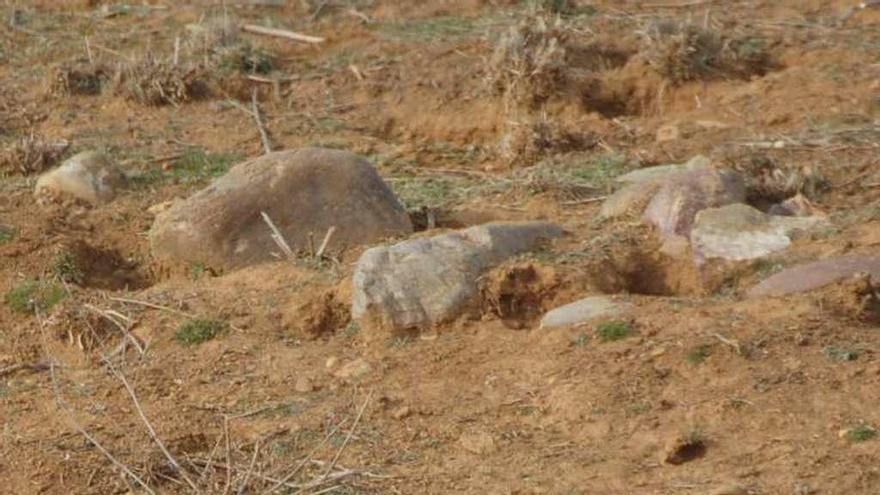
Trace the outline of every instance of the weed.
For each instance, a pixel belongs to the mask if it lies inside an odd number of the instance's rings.
[[[206,273],[206,266],[202,262],[193,263],[190,267],[190,277],[192,281],[197,281],[203,277]]]
[[[121,94],[127,99],[149,106],[176,105],[204,97],[208,92],[205,80],[205,70],[198,66],[190,64],[175,64],[171,61],[156,58],[153,54],[149,53],[142,58],[121,67],[115,77],[116,92]]]
[[[402,348],[410,345],[415,342],[415,337],[408,335],[404,335],[389,339],[386,345],[390,348]]]
[[[34,134],[30,134],[17,140],[9,146],[0,151],[0,173],[15,173],[26,175],[40,173],[54,166],[68,150],[70,142],[64,141],[53,142]]]
[[[859,357],[860,353],[858,350],[848,348],[833,346],[828,346],[823,349],[823,354],[830,359],[841,362],[848,361],[854,361]]]
[[[143,187],[159,182],[168,181],[186,185],[200,184],[224,175],[233,165],[242,159],[238,154],[216,153],[209,153],[199,148],[188,152],[176,160],[168,171],[154,169],[134,175],[129,178],[131,183]]]
[[[0,224],[0,245],[2,245],[13,241],[18,234],[18,229],[12,226]]]
[[[596,332],[602,342],[607,342],[618,341],[626,338],[632,334],[633,330],[632,326],[629,322],[617,320],[601,323],[596,327]]]
[[[576,347],[583,347],[587,345],[589,341],[589,335],[583,332],[571,338],[572,345]]]
[[[640,415],[646,413],[650,410],[650,404],[642,402],[639,402],[629,407],[629,412],[633,415]]]
[[[382,36],[393,41],[416,42],[432,41],[443,38],[455,38],[462,37],[474,32],[476,28],[475,22],[467,18],[452,16],[439,16],[425,19],[405,20],[377,24],[373,27],[378,30]]]
[[[342,336],[347,339],[352,338],[360,332],[360,326],[356,321],[352,320],[346,326],[341,333]]]
[[[267,74],[273,70],[274,66],[274,62],[270,52],[244,44],[227,51],[220,59],[219,66],[222,69],[232,70],[248,74]]]
[[[688,351],[685,357],[688,362],[695,365],[699,364],[706,360],[711,354],[711,346],[704,344],[705,345],[700,345]]]
[[[42,311],[47,311],[65,298],[67,293],[62,286],[55,282],[51,281],[46,281],[26,280],[21,283],[7,292],[4,299],[5,303],[14,311],[25,313],[31,313],[37,310]]]
[[[876,437],[878,432],[875,428],[867,425],[860,425],[847,431],[846,436],[847,440],[856,443],[870,440]]]
[[[226,322],[214,319],[194,319],[183,323],[178,327],[174,337],[181,345],[190,345],[199,344],[211,340],[224,331],[228,326]]]
[[[65,249],[57,253],[53,259],[51,265],[51,270],[53,275],[63,282],[81,285],[85,279],[85,274],[75,254],[70,251]]]

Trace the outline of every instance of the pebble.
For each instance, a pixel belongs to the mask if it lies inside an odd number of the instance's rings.
[[[404,419],[408,417],[412,414],[412,410],[407,406],[402,406],[394,411],[391,416],[395,419],[400,420]]]
[[[299,393],[306,393],[310,392],[314,390],[314,386],[311,380],[308,377],[302,376],[297,379],[294,387],[295,391]]]
[[[339,361],[338,357],[332,356],[326,360],[325,365],[326,369],[331,369],[337,366]]]
[[[355,360],[345,364],[333,374],[338,378],[347,379],[362,377],[367,374],[372,370],[372,366],[365,360],[361,358]]]

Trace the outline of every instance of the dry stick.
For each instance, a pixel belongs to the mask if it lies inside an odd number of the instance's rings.
[[[373,392],[371,391],[361,407],[355,420],[352,426],[342,444],[333,459],[328,466],[322,479],[326,479],[329,474],[333,469],[354,433],[364,413],[366,408],[372,397]]]
[[[180,48],[180,38],[179,36],[175,38],[175,42],[172,63],[175,68],[178,65]]]
[[[292,471],[263,493],[262,495],[269,495],[288,483],[307,463],[311,461],[312,456],[329,441],[329,440],[339,429],[345,422],[344,420],[336,425],[315,448],[313,448]]]
[[[126,298],[116,297],[108,297],[109,300],[119,302],[133,304],[151,308],[166,311],[190,318],[192,318],[196,315],[168,307],[149,302]]]
[[[247,487],[247,484],[253,472],[259,452],[260,444],[258,439],[254,447],[254,452],[249,467],[239,488],[237,491],[237,495],[243,495]]]
[[[224,416],[224,421],[223,425],[224,429],[225,445],[225,449],[226,465],[231,467],[231,454],[230,445],[229,424],[229,420],[228,416]],[[226,473],[226,479],[223,494],[226,495],[231,487],[231,469],[227,468]]]
[[[307,35],[287,30],[278,29],[265,27],[256,25],[247,24],[240,27],[243,31],[255,34],[281,37],[297,41],[315,44],[321,43],[325,41],[324,38]]]
[[[275,225],[267,214],[261,211],[261,216],[272,232],[271,237],[276,244],[288,258],[291,261],[295,260],[296,256],[280,231]]]
[[[252,112],[259,131],[265,154],[272,153],[272,148],[270,140],[261,118],[257,100],[257,90],[255,87],[252,91]]]
[[[252,477],[269,482],[276,483],[280,481],[278,478],[268,476],[258,472],[252,473]],[[222,469],[230,473],[234,471],[241,471],[241,468],[220,463],[214,463],[213,466],[217,468]],[[188,462],[195,467],[207,465],[207,461],[202,459],[189,459]],[[284,483],[282,486],[287,488],[296,489],[302,488],[302,486],[291,483]]]
[[[142,408],[135,392],[123,373],[114,366],[111,361],[105,358],[104,362],[113,374],[121,381],[129,395],[142,421],[147,429],[150,436],[173,467],[180,473],[184,480],[192,489],[196,494],[201,493],[196,484],[190,478],[161,441]]]
[[[129,328],[128,328],[112,317],[112,313],[119,313],[102,310],[99,308],[90,304],[84,304],[85,308],[103,317],[112,323],[120,330],[126,340],[132,343],[142,357],[145,355],[145,349],[140,344],[137,338],[132,335]]]
[[[336,226],[331,226],[328,230],[320,245],[318,250],[315,254],[315,258],[321,259],[331,239],[336,230]]]

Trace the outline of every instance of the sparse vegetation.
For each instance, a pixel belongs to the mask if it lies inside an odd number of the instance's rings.
[[[876,429],[868,425],[863,424],[848,430],[846,433],[847,440],[854,443],[864,442],[875,438],[878,433]]]
[[[67,151],[70,144],[66,141],[54,142],[32,133],[15,141],[0,151],[0,173],[15,173],[25,175],[41,173],[55,165]]]
[[[631,323],[619,320],[600,323],[596,328],[596,332],[600,340],[604,342],[611,342],[621,340],[627,338],[633,333],[633,329]]]
[[[0,245],[6,244],[13,241],[18,234],[18,229],[12,226],[0,224]]]
[[[272,71],[274,66],[272,55],[266,51],[248,44],[243,44],[228,50],[223,54],[219,63],[220,68],[248,74],[266,74]]]
[[[685,357],[688,362],[695,365],[700,364],[708,358],[711,354],[711,346],[703,344],[695,347],[688,351]]]
[[[35,311],[47,311],[67,297],[67,293],[61,285],[53,281],[37,280],[28,279],[22,282],[6,293],[4,300],[7,306],[14,311],[24,313],[31,313]]]
[[[845,361],[853,361],[859,358],[860,353],[858,350],[850,348],[835,346],[828,346],[823,349],[823,354],[831,360],[844,362]]]
[[[100,94],[105,83],[111,79],[111,71],[102,65],[95,65],[81,62],[72,64],[64,64],[54,68],[50,76],[48,92],[57,96],[72,95],[95,95]]]
[[[175,333],[175,338],[179,344],[188,346],[200,344],[213,339],[226,330],[228,326],[226,322],[215,319],[192,319],[181,324],[177,329]]]
[[[116,92],[128,99],[149,106],[176,105],[201,98],[208,94],[208,86],[206,81],[204,68],[190,63],[180,63],[176,64],[169,60],[161,59],[149,52],[141,58],[120,67],[115,77]]]
[[[68,249],[63,249],[54,256],[51,265],[51,270],[53,275],[63,282],[81,285],[85,279],[85,274],[76,255]]]

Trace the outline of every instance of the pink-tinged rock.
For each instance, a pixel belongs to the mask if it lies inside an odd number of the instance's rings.
[[[857,255],[847,255],[817,261],[790,268],[769,277],[747,291],[748,297],[773,296],[780,296],[813,290],[853,276],[861,272],[866,272],[875,278],[880,278],[880,257]]]
[[[646,221],[656,226],[664,237],[677,236],[689,236],[696,214],[704,209],[745,202],[745,187],[743,177],[734,171],[698,169],[678,176],[664,183],[648,204],[643,216]]]

